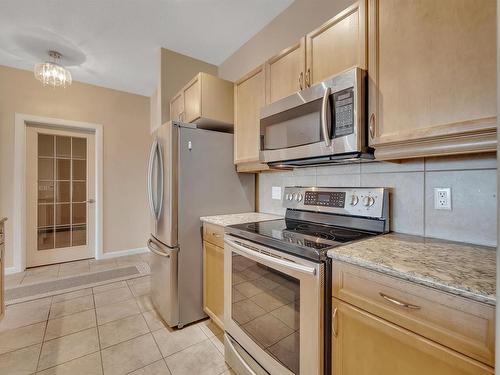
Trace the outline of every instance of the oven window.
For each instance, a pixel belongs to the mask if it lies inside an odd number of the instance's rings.
[[[315,143],[322,141],[320,114],[321,110],[322,100],[318,99],[298,107],[261,120],[260,124],[261,126],[262,150],[274,150],[305,145]]]
[[[231,297],[232,307],[232,320],[256,343],[264,350],[292,372],[295,374],[299,373],[300,348],[299,339],[300,328],[299,323],[300,319],[300,281],[233,252],[232,259],[232,293]]]

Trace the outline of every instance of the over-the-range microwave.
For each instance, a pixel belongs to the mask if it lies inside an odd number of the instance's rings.
[[[366,72],[356,66],[311,87],[284,98],[262,108],[260,119],[260,160],[272,166],[280,167],[298,167],[336,163],[343,163],[365,159],[373,159],[373,151],[369,148],[367,139]]]

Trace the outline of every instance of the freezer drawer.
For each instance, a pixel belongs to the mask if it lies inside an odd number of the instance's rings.
[[[179,326],[179,309],[178,286],[178,250],[167,247],[152,236],[148,241],[148,249],[152,252],[151,269],[151,289],[153,305],[166,323],[171,327]]]

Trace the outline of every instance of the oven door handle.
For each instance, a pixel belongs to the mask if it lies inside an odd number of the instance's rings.
[[[223,240],[226,244],[232,247],[245,254],[254,260],[258,261],[259,260],[263,261],[269,264],[281,266],[295,271],[311,275],[316,275],[316,269],[312,267],[305,266],[281,259],[269,256],[248,248],[240,244],[226,238]]]
[[[328,117],[329,101],[329,97],[331,93],[331,89],[330,87],[326,87],[322,101],[321,114],[321,127],[322,133],[324,140],[326,146],[329,147],[331,143],[330,135],[328,127],[329,125]]]

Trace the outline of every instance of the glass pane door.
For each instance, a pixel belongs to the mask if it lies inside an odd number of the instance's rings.
[[[292,277],[233,252],[231,274],[232,278],[231,313],[232,320],[264,350],[292,372],[295,374],[299,374],[300,352],[300,281]]]
[[[46,250],[86,245],[87,241],[87,138],[64,136],[38,133],[38,158],[37,227],[37,250]]]

